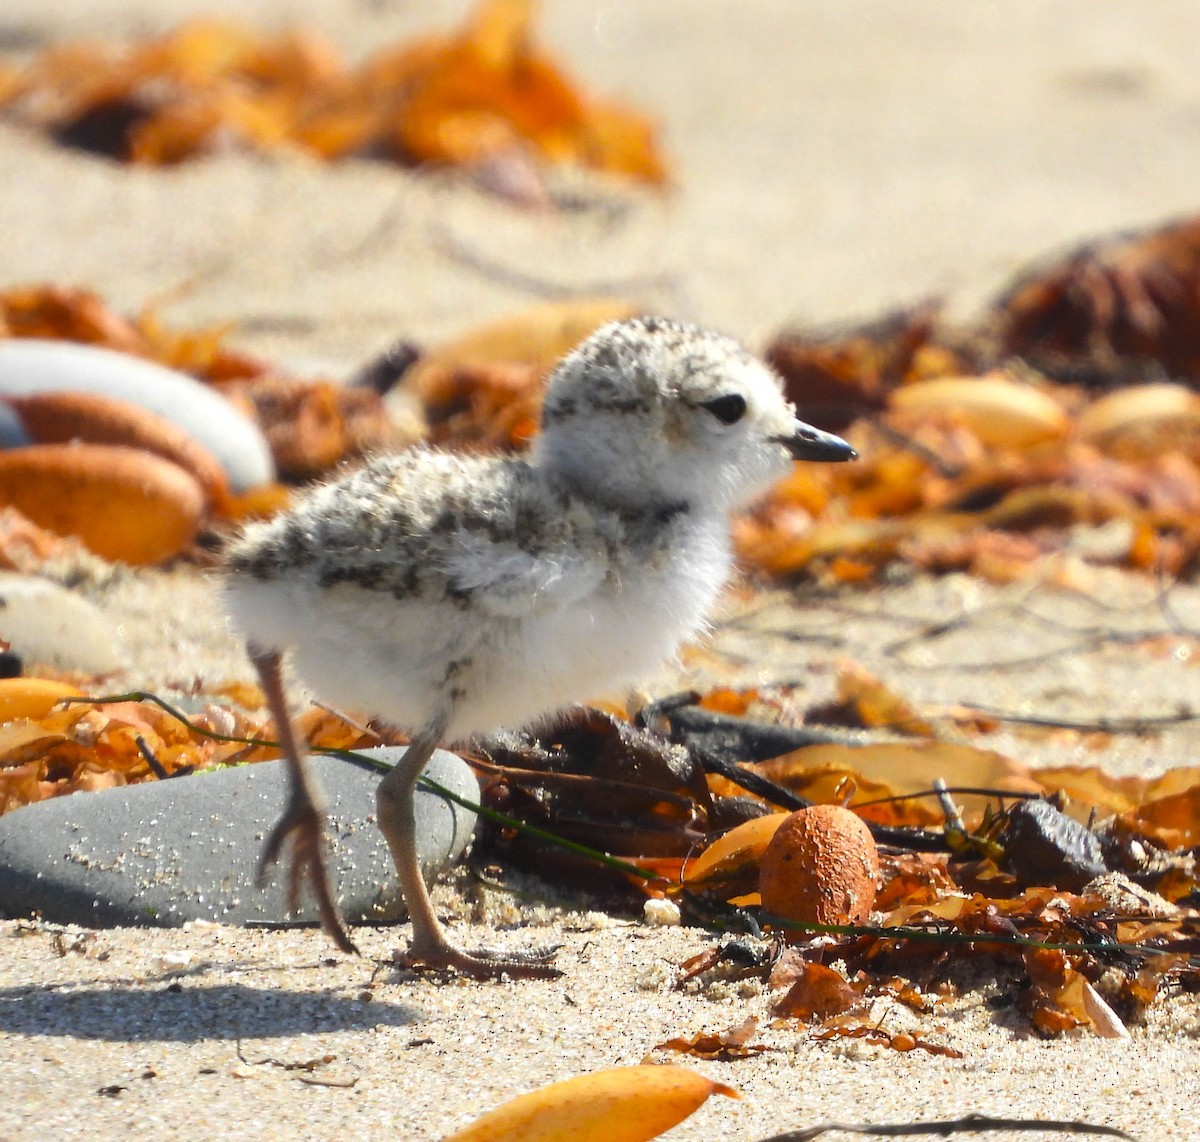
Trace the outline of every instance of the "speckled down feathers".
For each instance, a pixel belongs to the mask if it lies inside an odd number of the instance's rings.
[[[543,423],[548,427],[568,417],[602,411],[645,415],[653,410],[654,404],[682,398],[709,388],[715,393],[727,385],[731,368],[762,370],[762,364],[733,339],[683,323],[660,318],[644,317],[605,326],[605,336],[589,338],[564,359],[559,368],[559,377],[575,374],[587,377],[587,384],[551,384],[543,408]]]
[[[644,318],[606,325],[560,363],[548,385],[542,431],[528,459],[461,456],[422,448],[379,460],[311,493],[295,510],[250,528],[228,554],[225,597],[237,627],[260,649],[293,650],[296,673],[323,699],[410,729],[444,722],[447,741],[484,730],[521,725],[540,714],[644,680],[701,630],[731,567],[728,511],[759,493],[791,467],[785,440],[798,426],[775,375],[729,339],[670,320]],[[737,423],[715,415],[711,402],[735,394]]]
[[[247,530],[227,553],[227,574],[267,581],[286,576],[307,576],[322,589],[345,583],[395,598],[468,603],[479,594],[503,592],[505,577],[522,579],[513,589],[552,591],[555,581],[587,563],[602,566],[605,578],[618,579],[629,564],[654,563],[671,539],[670,509],[635,514],[589,504],[566,488],[549,484],[522,459],[459,455],[419,447],[398,455],[375,458],[359,471],[317,490],[293,511]]]
[[[293,650],[297,673],[325,700],[414,730],[435,714],[445,717],[449,740],[528,719],[642,677],[670,657],[681,639],[698,633],[729,566],[727,536],[711,519],[655,510],[639,516],[588,503],[568,490],[547,483],[525,461],[461,457],[420,448],[373,464],[317,492],[291,513],[251,529],[229,554],[225,596],[236,623],[258,646]]]

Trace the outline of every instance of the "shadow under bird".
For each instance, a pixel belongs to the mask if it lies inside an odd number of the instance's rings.
[[[605,325],[559,362],[545,392],[541,432],[528,457],[479,457],[422,448],[384,457],[317,489],[286,514],[248,528],[226,557],[224,597],[259,672],[292,778],[289,801],[262,854],[265,871],[289,845],[293,889],[307,879],[326,929],[344,950],[354,950],[339,913],[323,859],[322,810],[287,712],[281,658],[290,651],[298,677],[320,698],[415,733],[407,752],[378,788],[378,822],[389,846],[413,926],[408,961],[481,977],[555,975],[545,956],[462,951],[449,941],[431,905],[415,852],[413,800],[417,779],[436,746],[504,726],[517,727],[564,706],[637,682],[671,659],[683,642],[704,632],[707,615],[732,570],[729,513],[755,500],[797,460],[842,461],[856,457],[848,443],[798,420],[772,370],[729,338],[669,319],[642,317]]]

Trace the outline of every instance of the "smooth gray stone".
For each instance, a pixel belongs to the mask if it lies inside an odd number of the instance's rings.
[[[187,374],[140,358],[95,346],[57,340],[12,338],[0,340],[0,395],[25,395],[33,393],[69,391],[87,392],[122,400],[144,407],[181,427],[215,456],[225,470],[234,491],[240,492],[273,480],[274,466],[268,445],[260,429],[221,394]]]
[[[125,655],[117,634],[120,624],[82,596],[43,578],[0,571],[0,632],[23,662],[43,664],[66,670],[80,670],[93,674],[107,674],[125,666]]]
[[[284,763],[275,761],[53,799],[24,807],[0,817],[0,912],[12,917],[37,912],[48,921],[92,926],[177,925],[196,918],[236,924],[317,920],[306,891],[299,915],[289,915],[286,905],[286,865],[281,863],[264,891],[254,881],[264,840],[282,812],[288,785]],[[329,868],[345,919],[351,922],[399,919],[405,915],[391,858],[375,820],[375,794],[381,775],[336,758],[315,756],[308,759],[327,797]],[[474,829],[475,814],[433,793],[418,791],[416,802],[418,849],[428,877],[462,855]],[[470,801],[479,801],[479,784],[467,764],[453,754],[438,750],[425,770],[433,779]],[[404,754],[404,747],[379,747],[361,751],[391,761]]]
[[[0,401],[0,449],[9,449],[29,445],[31,440],[16,412],[8,405]]]

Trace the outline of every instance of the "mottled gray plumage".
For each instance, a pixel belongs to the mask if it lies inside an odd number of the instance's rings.
[[[496,590],[505,564],[520,556],[522,565],[541,564],[547,577],[582,560],[610,564],[609,577],[619,576],[625,564],[655,559],[655,550],[668,551],[672,541],[671,518],[687,509],[682,505],[640,512],[597,506],[567,488],[548,484],[525,460],[457,455],[418,447],[398,455],[380,457],[336,483],[314,493],[294,510],[249,531],[227,551],[226,574],[266,581],[308,574],[318,588],[344,583],[399,600],[456,601],[468,606],[482,584]],[[469,553],[486,550],[490,565],[483,573]],[[537,585],[523,581],[512,586],[526,590]]]
[[[415,927],[411,952],[422,961],[483,975],[505,971],[544,975],[545,968],[467,955],[449,945],[429,904],[412,845],[411,794],[422,764],[437,743],[505,725],[516,727],[570,702],[611,693],[639,680],[671,658],[682,642],[699,634],[731,567],[728,511],[753,499],[787,471],[793,458],[845,460],[854,454],[843,442],[797,421],[774,373],[730,339],[677,321],[641,317],[604,326],[558,364],[546,390],[542,430],[528,458],[459,456],[424,448],[380,459],[313,492],[293,510],[249,529],[228,555],[225,598],[248,641],[278,721],[287,723],[279,660],[290,649],[298,675],[323,699],[418,732],[405,762],[380,785],[379,822],[389,841]],[[285,742],[295,781],[292,803],[266,848],[267,864],[290,837],[299,849],[292,871],[308,870],[327,928],[348,948],[321,860],[314,800],[295,741]]]

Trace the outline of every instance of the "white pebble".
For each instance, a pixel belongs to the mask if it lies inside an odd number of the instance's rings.
[[[674,901],[664,898],[660,899],[652,898],[646,900],[643,906],[643,918],[647,924],[658,927],[677,926],[681,923],[681,915],[679,907]]]
[[[257,426],[221,394],[189,375],[140,358],[95,346],[55,340],[14,338],[0,341],[0,395],[23,395],[46,392],[86,392],[123,400],[150,410],[182,428],[216,457],[228,474],[231,486],[238,492],[272,481],[275,467],[265,438]]]

